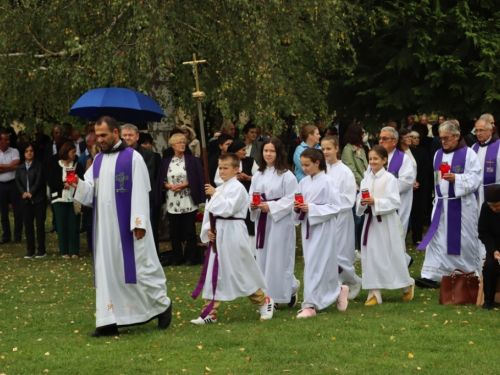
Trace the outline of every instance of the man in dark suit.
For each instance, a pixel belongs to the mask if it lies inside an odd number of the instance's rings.
[[[483,309],[492,310],[496,292],[497,281],[500,274],[500,191],[500,185],[496,184],[487,187],[485,195],[485,201],[481,207],[478,225],[478,237],[486,247],[486,259],[483,268],[483,278],[484,300]]]

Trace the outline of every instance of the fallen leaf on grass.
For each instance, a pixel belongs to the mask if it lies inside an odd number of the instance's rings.
[[[469,345],[473,345],[474,344],[473,341],[469,341]]]
[[[200,350],[202,350],[203,347],[200,345],[196,347]]]
[[[75,335],[76,334],[80,332],[77,330],[74,331]]]
[[[251,357],[245,357],[246,360],[249,361],[251,360]]]
[[[337,337],[333,336],[332,335],[331,340],[336,340],[336,338]]]
[[[408,358],[413,359],[414,357],[415,356],[411,353],[409,353],[408,356]]]
[[[18,351],[18,349],[19,348],[15,347],[11,350],[14,352]]]
[[[50,352],[46,352],[45,354],[46,356],[50,355]]]
[[[245,350],[245,348],[240,348],[239,351],[244,352]]]
[[[384,329],[385,329],[385,327],[382,323],[381,325],[381,328]]]
[[[208,367],[206,367],[204,368],[208,371],[210,371],[212,370]]]

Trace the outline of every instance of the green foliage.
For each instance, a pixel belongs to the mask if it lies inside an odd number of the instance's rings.
[[[125,0],[74,0],[70,1],[12,0],[0,7],[0,106],[5,120],[19,119],[31,126],[39,119],[64,120],[71,104],[82,94],[91,88],[112,86],[129,87],[156,97],[165,108],[168,98],[159,93],[164,85],[173,93],[174,105],[194,113],[195,104],[191,96],[195,86],[191,69],[181,63],[190,60],[195,52],[198,59],[207,59],[208,63],[201,69],[201,90],[207,92],[206,103],[210,103],[223,118],[232,118],[242,110],[261,124],[279,127],[280,115],[294,113],[304,118],[326,117],[328,109],[326,103],[328,83],[326,77],[336,71],[350,72],[356,58],[350,41],[356,18],[361,9],[357,2],[308,0],[297,2],[272,1],[216,0],[199,1]]]
[[[379,124],[390,119],[404,118],[408,113],[436,112],[445,115],[470,119],[498,106],[500,98],[498,80],[500,62],[497,57],[500,46],[500,3],[495,1],[467,0],[437,0],[407,1],[398,0],[394,1],[365,1],[367,12],[354,45],[358,60],[357,68],[349,76],[338,74],[330,77],[330,104],[349,119],[356,118]]]

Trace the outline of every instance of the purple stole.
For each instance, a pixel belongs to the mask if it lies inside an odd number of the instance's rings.
[[[448,197],[453,199],[448,199],[448,209],[447,216],[448,220],[447,237],[447,255],[461,255],[461,221],[462,217],[461,210],[461,198],[455,198],[454,187],[454,183],[449,183]],[[440,185],[436,184],[437,203],[430,227],[425,237],[416,250],[424,250],[428,245],[437,231],[443,207],[443,196],[441,192]],[[468,146],[455,151],[452,159],[451,172],[458,174],[464,173]],[[434,171],[438,173],[442,160],[443,152],[442,148],[437,151],[434,164]]]
[[[500,144],[500,140],[498,140],[486,146],[483,146],[487,148],[485,158],[485,164],[483,170],[483,184],[484,192],[486,192],[486,187],[496,182],[496,177],[497,163],[496,161],[499,149]],[[479,142],[475,143],[472,148],[477,154],[480,147]]]
[[[256,249],[263,249],[265,241],[265,233],[267,222],[267,212],[262,212],[261,210],[258,222],[256,237]],[[262,198],[262,202],[273,201],[277,201],[282,198],[278,198],[269,200],[266,199],[265,193],[260,194]]]
[[[127,148],[119,152],[115,167],[115,198],[120,235],[122,248],[124,265],[125,283],[130,284],[136,284],[136,270],[134,248],[134,233],[130,230],[130,226],[132,191],[132,163],[134,150],[128,146]],[[100,152],[95,158],[93,165],[94,185],[95,192],[93,202],[94,211],[93,220],[93,241],[95,250],[95,227],[98,209],[97,202],[98,182],[101,165],[104,154]]]
[[[212,282],[213,296],[212,300],[208,306],[204,309],[200,316],[202,319],[209,315],[209,314],[213,308],[215,301],[215,297],[217,285],[218,273],[218,254],[214,252],[214,260],[212,274]],[[191,296],[194,300],[198,297],[202,290],[206,281],[206,277],[212,246],[212,242],[209,242],[202,272],[199,282],[196,287]],[[240,220],[244,221],[245,219],[242,218],[228,217],[227,218],[214,216],[214,224],[216,225],[216,220]]]
[[[367,242],[367,238],[369,230],[373,216],[373,214],[372,210],[370,206],[368,206],[365,211],[365,215],[366,213],[368,216],[367,222],[365,228],[363,239],[363,246],[366,246]],[[376,217],[378,222],[382,222],[382,219],[380,215],[377,215]]]
[[[405,153],[404,153],[397,149],[396,148],[392,158],[387,171],[392,174],[398,179],[399,177],[399,171],[402,165],[404,159]]]

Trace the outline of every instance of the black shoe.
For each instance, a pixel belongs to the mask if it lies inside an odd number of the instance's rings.
[[[56,230],[53,226],[51,229],[47,230],[46,229],[46,233],[52,233],[56,232]]]
[[[102,326],[104,327],[98,327],[94,332],[89,335],[92,337],[100,337],[111,336],[115,336],[119,335],[119,332],[116,324],[111,324],[113,325]]]
[[[26,259],[34,258],[35,257],[35,253],[34,252],[32,253],[28,253],[23,257]]]
[[[492,303],[484,302],[482,306],[482,309],[488,310],[492,310],[494,307]]]
[[[438,283],[432,280],[424,278],[419,278],[415,279],[415,284],[420,287],[423,288],[437,289],[440,287]]]
[[[408,268],[410,268],[414,262],[413,258],[410,258],[410,261],[408,265]]]
[[[42,252],[38,252],[36,255],[37,260],[39,258],[43,258],[47,256],[47,253],[46,252],[40,253]]]
[[[12,241],[8,240],[1,240],[0,243],[0,245],[9,243]]]
[[[171,322],[172,316],[172,302],[169,307],[162,313],[157,316],[158,318],[158,328],[161,329],[167,329],[169,326]]]

